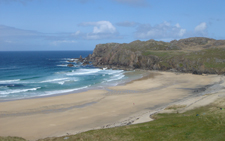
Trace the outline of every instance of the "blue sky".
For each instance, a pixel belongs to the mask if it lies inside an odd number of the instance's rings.
[[[190,37],[207,37],[217,39],[225,39],[225,0],[0,0],[0,51],[51,50],[93,50],[96,44],[112,42],[127,43],[137,40],[145,41],[150,39],[168,41]]]

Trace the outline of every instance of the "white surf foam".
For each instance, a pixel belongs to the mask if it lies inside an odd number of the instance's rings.
[[[71,60],[73,58],[63,58],[60,60]]]
[[[80,80],[76,78],[57,78],[59,79],[54,79],[42,81],[39,83],[57,83],[61,85],[62,85],[67,82],[74,82]]]
[[[41,88],[42,87],[37,87],[37,88],[23,89],[9,90],[4,91],[0,91],[0,94],[5,95],[14,93],[18,93],[30,91],[36,91],[36,90]]]
[[[57,78],[59,79],[54,79],[42,81],[40,82],[42,83],[55,82],[64,80],[68,80],[70,78]]]
[[[62,81],[58,82],[58,84],[62,85],[66,82],[65,81]]]
[[[12,80],[2,80],[0,81],[1,85],[3,83],[8,83],[20,81],[20,79],[16,79]]]
[[[112,79],[107,79],[106,82],[114,81],[122,79],[125,75],[121,74],[116,74],[118,75],[114,75],[110,78]]]
[[[62,67],[67,67],[67,64],[63,65],[56,65]]]
[[[111,75],[116,73],[120,73],[124,71],[122,70],[109,70],[108,74]],[[108,71],[108,70],[107,69],[107,71]]]
[[[79,75],[87,75],[94,74],[102,70],[100,69],[78,69],[78,70],[67,73],[66,75],[70,76]]]
[[[79,80],[77,79],[73,79],[75,80],[68,80],[57,82],[58,84],[62,85],[67,82],[74,82]]]
[[[87,86],[83,87],[82,87],[74,89],[60,90],[53,91],[45,92],[46,93],[38,96],[46,96],[50,95],[59,94],[67,93],[79,90],[81,90],[89,87]]]

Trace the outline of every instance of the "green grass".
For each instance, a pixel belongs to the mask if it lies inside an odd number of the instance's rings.
[[[152,55],[164,58],[170,58],[175,56],[179,56],[184,54],[184,52],[178,51],[156,51],[150,50],[146,50],[142,52],[142,55],[147,56]]]
[[[221,69],[225,68],[225,61],[224,63],[220,62],[222,63],[208,62],[210,63],[207,62],[203,64],[206,66],[204,67],[211,68],[216,68]]]
[[[171,61],[175,66],[177,63],[177,66],[182,67],[187,66],[191,66],[191,68],[200,69],[200,68],[203,64],[205,68],[208,68],[216,70],[221,71],[223,72],[225,69],[225,49],[221,49],[215,48],[217,49],[207,49],[199,51],[192,52],[188,52],[176,51],[175,50],[171,51],[159,51],[147,50],[142,52],[143,57],[144,56],[148,56],[151,55],[156,56],[160,58],[160,63],[159,61],[160,66],[163,66],[168,68],[172,67],[171,65]]]
[[[225,59],[225,54],[224,56],[225,52],[225,49],[219,49],[215,48],[217,49],[207,49],[196,52],[193,52],[189,54],[186,54],[185,57],[190,59],[195,60],[196,58],[200,58],[205,60],[208,59],[213,59],[217,58],[221,59]]]
[[[225,60],[225,49],[205,49],[207,50],[203,50],[198,52],[193,52],[189,54],[184,55],[183,57],[193,61],[197,61],[202,62],[202,65],[203,63],[206,68],[220,69],[218,70],[225,68],[225,62],[218,62],[215,60]]]
[[[10,137],[12,136],[6,137],[1,137],[0,135],[0,141],[27,141],[25,139],[18,137]]]
[[[134,41],[128,44],[123,44],[119,47],[123,48],[128,49],[135,52],[136,51],[152,50],[168,50],[166,49],[173,50],[179,50],[177,49],[179,48],[175,47],[170,48],[170,43],[165,42],[161,41],[156,41],[152,40],[144,41],[143,41],[138,40]]]
[[[187,106],[185,105],[173,105],[166,107],[165,110],[172,110],[170,109],[176,110],[180,108],[183,108]]]
[[[118,64],[120,61],[120,64],[126,66],[132,64],[131,61],[135,61],[135,56],[130,53],[127,56],[124,52],[130,51],[137,55],[139,51],[142,55],[142,59],[138,61],[142,63],[139,65],[134,63],[134,67],[141,68],[146,66],[141,64],[146,63],[150,60],[154,63],[159,64],[159,69],[166,70],[173,68],[184,71],[191,72],[195,70],[200,70],[206,73],[215,73],[215,72],[219,74],[225,72],[225,48],[214,48],[214,46],[210,44],[210,49],[198,49],[199,46],[196,46],[197,49],[195,51],[191,50],[181,50],[174,48],[172,44],[164,42],[160,42],[152,40],[146,41],[140,41],[138,40],[128,44],[119,44],[119,53],[117,53],[117,56],[112,57],[111,62],[114,62],[114,64]],[[199,44],[207,42],[203,41],[207,39],[200,40],[198,39],[193,39],[193,41],[197,41],[195,45]],[[109,54],[114,51],[112,47],[111,52],[105,53],[104,57],[107,58],[111,55]],[[150,69],[152,64],[148,64],[148,66]],[[112,46],[116,44],[110,44],[107,46]],[[188,49],[188,47],[185,48]]]
[[[163,61],[159,63],[161,66],[170,67],[170,64],[167,62]]]
[[[154,55],[160,57],[164,57],[169,56],[169,52],[165,52],[151,51],[146,51],[142,53],[144,56]]]

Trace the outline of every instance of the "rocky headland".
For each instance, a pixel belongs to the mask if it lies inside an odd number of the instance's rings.
[[[196,74],[200,74],[204,73],[209,74],[225,74],[225,40],[217,40],[208,38],[200,37],[194,37],[185,39],[178,40],[174,40],[170,42],[157,41],[153,40],[143,41],[137,40],[127,44],[127,43],[120,44],[116,43],[98,44],[95,48],[92,55],[91,54],[85,58],[86,61],[90,61],[94,66],[111,68],[114,69],[132,70],[135,69],[156,70],[169,71],[173,71],[186,72]]]

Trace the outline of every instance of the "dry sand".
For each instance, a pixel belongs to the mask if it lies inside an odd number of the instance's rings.
[[[36,140],[42,138],[56,136],[60,136],[68,134],[73,134],[87,130],[112,127],[143,122],[150,121],[149,115],[162,110],[169,105],[180,102],[179,104],[189,101],[189,108],[199,101],[198,97],[203,97],[202,94],[211,93],[222,94],[223,76],[213,75],[209,75],[205,76],[179,73],[165,72],[155,72],[151,71],[149,76],[139,80],[134,81],[125,85],[112,87],[99,90],[91,90],[84,92],[58,96],[41,98],[29,99],[4,102],[0,102],[0,136],[18,136],[30,140]],[[200,89],[207,85],[212,85],[215,87],[209,86],[204,90]],[[189,99],[196,99],[192,101]],[[210,101],[204,103],[209,103]]]

